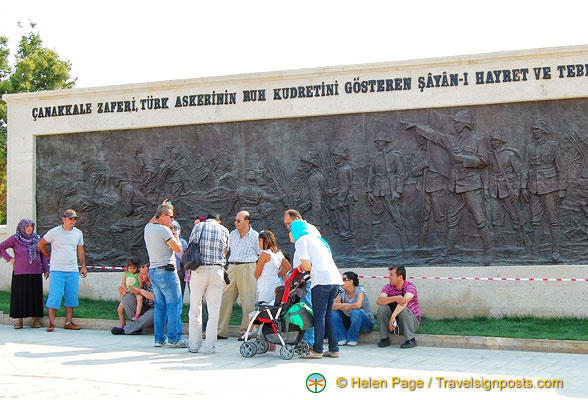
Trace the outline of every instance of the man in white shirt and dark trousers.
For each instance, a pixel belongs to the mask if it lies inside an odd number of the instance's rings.
[[[242,317],[239,340],[244,340],[244,334],[247,328],[249,320],[249,314],[253,311],[256,298],[256,280],[254,274],[257,261],[261,252],[259,245],[258,232],[251,228],[249,212],[243,210],[237,213],[234,221],[236,229],[231,232],[229,238],[229,244],[230,250],[228,274],[231,282],[224,289],[221,306],[218,333],[218,337],[225,340],[228,336],[228,328],[234,303],[240,298],[242,310]]]
[[[197,243],[204,264],[191,272],[190,289],[189,334],[189,352],[211,354],[215,352],[216,347],[218,323],[224,286],[224,266],[226,262],[226,255],[229,249],[229,231],[220,224],[220,214],[209,214],[205,222],[197,224],[193,227],[189,242]],[[202,335],[202,297],[206,295],[206,306],[208,310],[208,321],[206,329],[206,339],[203,346]]]

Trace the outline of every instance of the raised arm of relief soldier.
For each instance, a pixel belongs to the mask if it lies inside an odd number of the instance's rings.
[[[417,132],[428,140],[435,143],[439,145],[451,153],[454,146],[454,142],[455,138],[454,136],[442,133],[434,129],[429,126],[423,124],[411,122],[404,122],[406,131],[410,129],[415,128]]]

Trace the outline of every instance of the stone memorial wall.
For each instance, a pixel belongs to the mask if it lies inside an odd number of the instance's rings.
[[[294,207],[323,232],[342,271],[361,269],[366,278],[362,282],[374,299],[385,282],[386,266],[397,262],[408,266],[409,275],[415,277],[424,314],[437,318],[456,315],[585,315],[588,208],[588,45],[445,58],[169,81],[2,96],[8,105],[8,173],[7,226],[0,227],[0,238],[13,233],[20,218],[35,218],[39,234],[60,223],[63,210],[71,207],[79,213],[89,265],[120,265],[131,252],[145,257],[141,230],[163,198],[171,199],[187,240],[195,216],[219,211],[229,229],[237,210],[249,209],[256,230],[272,229],[283,249],[292,252],[281,218],[284,210]],[[115,299],[119,274],[92,274],[81,283],[81,296]],[[0,289],[9,285],[10,268],[0,269]],[[563,296],[569,301],[554,305],[551,298]],[[439,281],[417,277],[441,277]]]

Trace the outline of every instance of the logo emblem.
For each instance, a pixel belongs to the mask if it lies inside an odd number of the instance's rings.
[[[306,380],[306,386],[308,390],[312,393],[319,393],[323,391],[325,389],[326,385],[326,380],[324,376],[318,373],[314,373],[310,375],[309,375]]]

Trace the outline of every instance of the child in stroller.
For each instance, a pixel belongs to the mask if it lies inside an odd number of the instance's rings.
[[[306,283],[309,278],[307,273],[301,273],[295,268],[286,281],[282,291],[277,290],[274,305],[265,303],[257,304],[245,335],[245,341],[240,348],[240,354],[246,358],[252,357],[256,354],[262,354],[268,351],[271,344],[281,344],[280,355],[285,360],[291,359],[295,353],[302,356],[309,352],[309,344],[302,340],[305,330],[313,326],[312,310],[299,301],[306,295]],[[254,330],[256,325],[260,325],[258,329]]]

